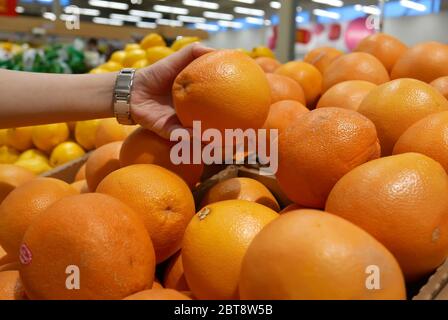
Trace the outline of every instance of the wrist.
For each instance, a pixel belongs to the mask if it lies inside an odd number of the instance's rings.
[[[131,99],[133,91],[136,70],[129,68],[124,68],[118,72],[115,83],[114,87],[113,100],[113,107],[114,115],[120,124],[129,125],[134,125],[135,123],[132,117],[131,112]]]

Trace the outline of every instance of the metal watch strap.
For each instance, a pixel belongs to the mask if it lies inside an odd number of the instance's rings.
[[[131,113],[131,106],[130,102],[131,98],[131,92],[135,73],[135,69],[125,68],[118,73],[114,90],[114,97],[113,101],[114,109],[114,114],[117,120],[120,124],[129,125],[134,125],[135,123],[132,118]]]

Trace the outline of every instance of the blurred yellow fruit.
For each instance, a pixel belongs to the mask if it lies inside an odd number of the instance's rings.
[[[151,33],[144,37],[140,43],[140,47],[143,49],[147,49],[151,47],[162,46],[166,46],[166,42],[164,41],[163,37],[158,34],[154,33]]]
[[[88,73],[93,74],[102,74],[110,72],[109,70],[103,69],[98,67],[96,68],[95,68],[89,71],[91,72]]]
[[[59,166],[66,163],[81,157],[86,153],[81,146],[76,143],[71,141],[67,141],[60,144],[54,148],[51,154],[50,159],[50,164],[53,166]]]
[[[259,47],[254,48],[252,52],[252,56],[253,58],[266,57],[273,58],[275,59],[276,57],[272,50],[267,47],[263,46],[259,46]]]
[[[252,53],[249,51],[243,48],[239,48],[235,49],[235,50],[243,53],[251,57],[252,57]]]
[[[124,67],[121,64],[113,61],[109,61],[99,66],[100,69],[104,69],[109,71],[114,72],[121,70]]]
[[[6,141],[7,129],[0,129],[0,146],[2,146],[6,144]]]
[[[123,66],[126,67],[132,67],[132,65],[138,61],[146,58],[146,54],[145,50],[139,49],[135,49],[137,50],[133,50],[126,53],[126,56],[123,62]]]
[[[86,150],[90,150],[95,148],[95,137],[98,126],[100,122],[99,118],[94,120],[80,121],[76,122],[75,131],[75,138],[78,143]]]
[[[6,145],[7,145],[21,151],[31,148],[33,144],[32,141],[32,127],[20,127],[18,128],[13,128],[7,129],[6,138]]]
[[[137,69],[143,68],[149,65],[149,63],[147,59],[143,59],[138,61],[132,65],[132,68]]]
[[[33,127],[32,134],[32,140],[35,146],[39,149],[46,152],[50,152],[55,146],[65,141],[69,138],[69,129],[67,123],[57,123],[53,124],[41,125]]]
[[[17,161],[22,160],[26,160],[30,159],[39,158],[47,162],[49,161],[47,156],[42,152],[36,149],[30,149],[21,153],[18,158]]]
[[[119,124],[115,118],[107,118],[105,119],[101,119],[95,137],[95,147],[98,148],[106,144],[117,141],[121,141],[125,140],[127,136],[131,134],[135,129],[139,127],[138,125],[130,126]]]
[[[110,61],[112,61],[118,63],[122,65],[123,63],[123,61],[126,55],[126,52],[123,50],[118,50],[120,51],[115,51],[111,56],[109,60]]]
[[[167,57],[175,52],[174,50],[166,47],[162,47],[161,46],[157,47],[153,47],[146,50],[146,54],[149,64],[152,64],[158,61]]]
[[[18,151],[11,147],[4,145],[5,146],[0,146],[0,164],[11,164],[15,162],[18,159],[19,155]]]
[[[130,44],[126,44],[125,49],[124,51],[127,52],[135,50],[141,49],[139,44],[133,43],[128,43]]]
[[[171,47],[174,51],[177,51],[187,46],[192,43],[201,41],[200,40],[200,38],[196,37],[181,37],[174,42]]]
[[[13,164],[29,170],[38,175],[39,174],[43,173],[52,169],[48,162],[43,159],[39,157],[35,157],[35,158],[24,159],[22,160],[18,160]]]

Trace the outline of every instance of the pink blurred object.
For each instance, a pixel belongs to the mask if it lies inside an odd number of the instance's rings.
[[[348,49],[352,52],[357,46],[361,40],[375,32],[375,30],[367,27],[366,18],[362,17],[363,18],[358,18],[350,22],[347,27],[345,34],[345,43]]]

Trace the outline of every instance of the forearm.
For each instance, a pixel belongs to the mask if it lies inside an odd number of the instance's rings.
[[[14,127],[50,123],[74,121],[109,117],[113,117],[112,103],[113,90],[116,78],[116,73],[112,73],[93,75],[65,75],[30,73],[0,70],[0,128]]]

